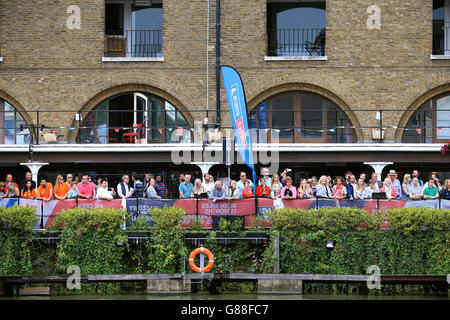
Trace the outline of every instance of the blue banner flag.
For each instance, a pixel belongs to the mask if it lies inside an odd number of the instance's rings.
[[[256,188],[257,183],[256,178],[256,173],[254,169],[254,163],[251,142],[248,127],[248,116],[246,99],[244,89],[240,75],[234,68],[227,66],[221,66],[225,89],[232,122],[239,152],[246,165],[252,169],[253,175],[254,188]]]

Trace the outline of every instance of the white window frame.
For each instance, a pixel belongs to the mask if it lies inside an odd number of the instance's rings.
[[[124,6],[123,26],[124,30],[132,30],[132,4],[137,2],[136,0],[106,0],[104,4],[109,3],[123,4]],[[101,62],[164,62],[164,57],[130,57],[103,57]],[[131,51],[131,37],[127,37],[127,56]],[[151,3],[162,3],[162,0],[147,0]]]

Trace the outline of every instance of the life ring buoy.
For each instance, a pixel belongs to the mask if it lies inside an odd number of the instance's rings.
[[[213,267],[214,263],[214,257],[210,250],[206,248],[200,247],[192,251],[189,257],[189,265],[194,272],[208,272]],[[207,256],[209,261],[206,267],[203,268],[203,269],[197,266],[194,261],[195,257],[198,253],[202,253]]]

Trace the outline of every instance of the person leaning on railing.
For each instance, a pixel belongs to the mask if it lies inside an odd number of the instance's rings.
[[[78,197],[78,183],[76,181],[72,181],[71,183],[70,181],[70,188],[69,192],[67,196],[67,199],[74,199]]]
[[[266,179],[263,177],[261,177],[259,181],[259,185],[256,188],[256,196],[259,197],[268,198],[270,193],[270,189],[266,184]]]
[[[338,177],[334,180],[336,180],[336,184],[333,188],[333,194],[334,198],[339,200],[341,199],[345,199],[347,196],[347,192],[346,188],[344,184],[344,178],[342,177]]]
[[[291,177],[289,176],[287,176],[285,180],[286,182],[286,186],[281,189],[281,198],[284,199],[296,199],[297,197],[297,193],[296,189],[292,184],[293,182]]]
[[[274,174],[272,177],[270,188],[270,193],[269,195],[272,200],[280,199],[281,197],[281,193],[282,185],[280,182],[278,174]]]
[[[323,175],[323,176],[320,177],[316,188],[316,197],[321,198],[334,198],[333,193],[327,183],[327,177]]]
[[[0,182],[0,200],[4,198],[3,197],[7,196],[6,195],[5,184],[4,182]]]
[[[62,175],[58,175],[55,182],[54,187],[54,199],[57,200],[65,200],[67,197],[68,192],[69,194],[70,189],[68,185],[64,181],[64,179]]]
[[[184,178],[184,182],[181,183],[179,187],[180,197],[180,199],[189,198],[194,184],[190,183],[191,175],[189,174],[185,174]]]
[[[371,193],[365,185],[364,180],[360,178],[358,181],[356,189],[354,189],[354,193],[355,199],[360,200],[368,199],[371,197]]]
[[[21,195],[19,195],[23,198],[30,199],[35,199],[37,196],[36,191],[32,184],[32,182],[31,180],[27,180],[24,187],[21,191]]]
[[[390,178],[386,178],[384,182],[384,186],[380,189],[380,192],[385,192],[388,200],[396,199],[397,198],[397,194],[396,191],[392,185],[392,181]]]
[[[407,173],[408,174],[405,174],[403,178],[402,191],[403,199],[406,200],[410,200],[411,193],[410,190],[412,185],[411,182],[411,175]]]
[[[113,188],[110,188],[108,191],[108,182],[105,178],[97,189],[97,196],[96,194],[97,199],[102,200],[109,200],[107,201],[113,200],[116,195],[116,194]]]
[[[420,184],[420,180],[416,177],[415,177],[412,179],[412,183],[409,189],[409,196],[411,200],[421,200],[423,196],[423,189],[421,185]]]
[[[19,189],[12,183],[7,183],[6,188],[7,192],[6,197],[11,198],[15,198],[19,196]]]
[[[79,184],[78,189],[78,197],[86,199],[95,199],[96,193],[95,186],[93,182],[89,182],[88,179],[88,174],[84,174],[82,177],[82,182]]]
[[[250,198],[254,197],[253,191],[251,187],[250,186],[250,182],[249,180],[245,180],[243,184],[244,186],[243,190],[242,188],[242,193],[243,199]]]
[[[53,187],[51,183],[46,181],[46,178],[42,177],[39,181],[39,186],[37,190],[37,195],[36,199],[39,200],[50,201],[53,195]]]
[[[200,197],[201,194],[206,192],[202,184],[202,182],[198,177],[194,182],[194,186],[191,191],[190,197]]]
[[[439,197],[439,192],[438,188],[434,185],[435,183],[434,179],[432,178],[430,178],[427,186],[424,190],[423,193],[424,197],[423,195],[424,200],[431,200],[438,199]]]
[[[233,200],[242,199],[242,192],[237,187],[237,183],[234,179],[230,182],[230,186],[227,191],[227,200]]]
[[[212,200],[214,202],[218,200],[225,200],[226,198],[226,191],[224,187],[223,186],[222,179],[221,181],[220,179],[216,181],[215,184],[214,188],[209,191],[208,194],[208,198]]]
[[[450,200],[450,179],[446,179],[444,183],[443,190],[442,188],[441,195],[441,199],[448,200]]]
[[[147,198],[152,199],[160,199],[162,198],[158,195],[156,190],[155,187],[154,188],[156,182],[155,181],[153,178],[150,178],[149,184],[146,191]]]
[[[307,179],[302,179],[299,187],[297,191],[297,195],[299,199],[308,199],[312,197],[313,197],[312,190],[310,186],[307,182]]]

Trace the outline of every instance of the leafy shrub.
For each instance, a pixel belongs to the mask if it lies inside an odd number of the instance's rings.
[[[35,212],[35,208],[29,207],[13,206],[7,209],[0,207],[0,238],[0,274],[7,275],[25,275],[32,274],[32,264],[31,259],[32,241],[34,234],[33,229],[39,220]]]

